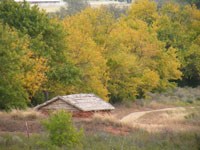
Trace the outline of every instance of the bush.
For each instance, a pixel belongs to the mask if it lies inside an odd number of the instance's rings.
[[[61,147],[72,148],[77,146],[81,146],[81,140],[83,136],[83,135],[82,131],[78,131],[74,126],[72,122],[72,118],[71,114],[66,112],[67,111],[61,110],[63,111],[59,111],[51,115],[47,120],[43,122],[43,124],[45,128],[49,133],[49,138],[51,142],[51,144]]]

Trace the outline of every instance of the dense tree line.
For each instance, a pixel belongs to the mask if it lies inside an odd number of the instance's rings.
[[[31,7],[26,3],[16,3],[12,0],[2,0],[0,4],[0,104],[1,109],[9,109],[14,107],[23,108],[29,105],[35,105],[44,101],[44,95],[48,97],[72,93],[80,93],[89,92],[94,93],[105,99],[114,102],[133,100],[138,97],[145,97],[148,92],[164,91],[177,85],[189,85],[196,86],[200,84],[200,11],[193,5],[180,5],[176,3],[167,3],[158,7],[157,3],[147,0],[137,0],[127,11],[120,16],[113,13],[112,9],[104,7],[96,9],[87,7],[80,12],[73,13],[61,19],[54,17],[49,17],[46,13],[35,6]]]
[[[197,8],[200,8],[200,1],[198,0],[154,0],[158,5],[159,7],[166,4],[166,3],[173,2],[178,3],[180,5],[196,5]]]

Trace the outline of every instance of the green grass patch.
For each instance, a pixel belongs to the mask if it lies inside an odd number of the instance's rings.
[[[109,134],[104,132],[98,132],[94,134],[89,134],[84,136],[83,147],[80,149],[87,150],[174,150],[178,149],[185,150],[196,150],[200,149],[200,133],[193,133],[189,132],[181,133],[174,133],[167,131],[160,133],[149,133],[145,131],[141,130],[135,130],[135,131],[126,136],[114,135]],[[48,140],[46,134],[37,134],[31,135],[29,139],[23,134],[18,134],[6,134],[0,135],[0,150],[19,150],[23,149],[36,150],[34,149],[41,150],[65,150],[65,148],[56,147],[51,145]]]
[[[188,150],[188,149],[193,150],[198,150],[200,147],[199,143],[200,138],[200,134],[190,133],[173,133],[169,132],[159,133],[150,133],[143,131],[138,131],[126,136],[116,136],[110,135],[106,133],[100,133],[93,135],[87,136],[89,137],[85,140],[84,149],[85,150],[91,150],[89,149],[96,150],[126,150],[171,150],[175,149]]]

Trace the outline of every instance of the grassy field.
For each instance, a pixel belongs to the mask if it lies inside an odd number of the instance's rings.
[[[74,123],[77,128],[84,128],[84,136],[83,140],[82,147],[72,149],[95,150],[174,150],[180,149],[183,150],[200,150],[200,132],[199,128],[190,129],[186,128],[188,130],[176,130],[176,125],[182,125],[178,128],[184,128],[185,126],[194,127],[200,127],[200,108],[188,108],[183,120],[174,122],[174,125],[170,123],[167,123],[171,126],[167,126],[158,132],[154,132],[154,127],[149,131],[138,126],[131,126],[131,124],[124,124],[118,119],[113,116],[113,114],[109,115],[105,115],[97,114],[91,119],[74,119]],[[37,112],[31,111],[17,111],[16,110],[10,113],[0,113],[0,126],[1,130],[0,135],[0,150],[22,150],[20,149],[29,150],[44,150],[49,149],[56,150],[64,150],[67,148],[62,148],[56,147],[51,145],[47,138],[47,134],[41,126],[41,122],[45,117]],[[148,123],[150,127],[152,122],[156,123],[155,116],[160,117],[158,114],[164,114],[157,111],[158,115],[157,113],[153,112],[142,116],[136,122]],[[26,130],[25,122],[28,122],[30,136],[27,135]],[[166,113],[173,116],[173,112],[168,111],[164,113]],[[157,123],[162,120],[158,119],[157,118]]]
[[[149,133],[143,130],[138,129],[133,131],[128,135],[124,136],[120,135],[115,135],[104,132],[97,132],[93,134],[86,134],[81,148],[76,149],[93,150],[179,150],[177,149],[184,150],[200,150],[200,133],[193,133],[189,132],[185,133],[174,133],[166,131],[159,133]],[[27,138],[27,136],[21,133],[5,133],[0,136],[0,140],[1,150],[19,150],[24,149],[24,150],[28,149],[35,150],[56,149],[61,150],[66,148],[62,148],[54,147],[49,145],[47,140],[46,135],[40,134],[34,134]]]
[[[74,125],[78,128],[82,128],[84,132],[84,137],[82,140],[82,146],[77,148],[73,148],[73,150],[142,150],[200,150],[200,113],[199,92],[191,89],[185,91],[185,89],[177,89],[172,93],[169,92],[164,95],[156,94],[152,95],[150,100],[138,100],[134,103],[127,103],[116,105],[116,109],[110,114],[104,115],[100,114],[96,114],[91,118],[73,118]],[[48,135],[41,124],[41,121],[48,117],[30,109],[25,111],[15,110],[8,112],[0,112],[0,150],[64,150],[67,148],[53,146],[49,140],[48,142]],[[29,136],[28,137],[26,123],[28,127]],[[168,99],[174,99],[174,101]]]

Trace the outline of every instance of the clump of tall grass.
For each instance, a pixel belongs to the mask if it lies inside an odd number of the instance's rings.
[[[45,116],[39,112],[29,108],[30,109],[24,110],[14,109],[9,112],[0,112],[0,116],[3,118],[4,117],[9,117],[16,120],[32,120],[42,118]]]
[[[93,122],[96,123],[102,124],[109,125],[116,127],[122,127],[126,124],[124,124],[117,119],[117,118],[110,114],[95,113],[92,118]]]
[[[200,108],[199,107],[195,108],[191,108],[191,111],[190,109],[188,115],[185,116],[186,122],[187,122],[193,125],[197,125],[200,126]]]
[[[32,109],[23,110],[19,110],[15,109],[11,111],[10,114],[11,118],[16,119],[20,119],[18,120],[23,119],[32,120],[37,119],[43,117],[43,115],[39,112]]]
[[[25,111],[18,110],[14,110],[11,112],[11,116],[15,118],[20,118],[21,117],[27,119],[31,119],[29,120],[34,119],[36,119],[41,117],[42,116],[41,113],[36,111],[32,109],[29,109]]]

